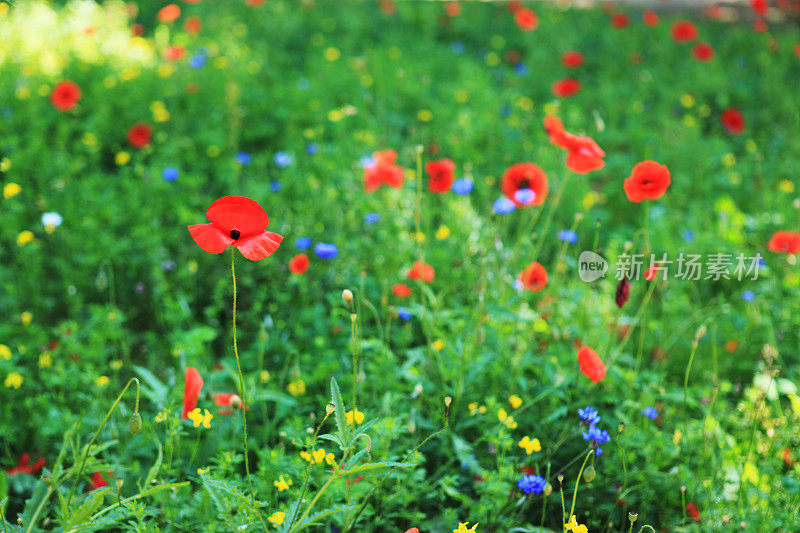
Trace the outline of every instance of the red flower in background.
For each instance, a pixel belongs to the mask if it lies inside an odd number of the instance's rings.
[[[391,0],[384,0],[380,2],[380,8],[383,13],[388,16],[394,14],[396,11],[396,7],[395,3]]]
[[[563,54],[561,59],[564,66],[568,68],[576,68],[580,66],[584,63],[584,57],[580,52],[576,51],[568,51]]]
[[[32,464],[30,464],[30,453],[23,453],[15,467],[6,471],[8,476],[13,476],[22,473],[30,474],[32,475],[40,471],[45,465],[45,460],[41,457]]]
[[[140,36],[144,34],[144,26],[138,23],[134,23],[131,27],[131,31],[134,36]]]
[[[686,505],[686,510],[690,517],[697,522],[700,522],[700,515],[695,503],[691,502]]]
[[[461,12],[461,5],[457,2],[448,2],[445,6],[445,11],[448,16],[453,17],[458,16]]]
[[[624,181],[624,188],[627,198],[631,201],[637,203],[647,199],[651,200],[655,200],[661,197],[667,189],[671,182],[670,173],[667,167],[651,160],[647,160],[637,164],[633,169],[631,176]]]
[[[705,11],[706,15],[707,16],[712,19],[717,19],[721,17],[722,13],[722,8],[716,4],[712,4],[707,7]]]
[[[55,108],[60,111],[70,111],[75,108],[81,97],[81,90],[77,84],[69,80],[62,80],[53,89],[50,95],[50,101]]]
[[[373,153],[374,164],[364,169],[364,186],[365,192],[373,192],[383,185],[386,185],[393,188],[398,188],[402,187],[403,181],[403,168],[395,164],[397,157],[396,150],[388,150],[378,151]]]
[[[702,62],[707,62],[712,60],[715,56],[715,52],[713,48],[709,43],[702,42],[695,45],[692,49],[692,54],[695,59]]]
[[[580,91],[581,85],[579,81],[573,78],[566,78],[556,81],[551,87],[552,93],[557,97],[569,97],[574,95]]]
[[[595,351],[587,346],[583,346],[578,350],[577,357],[581,372],[595,384],[605,379],[606,373],[605,365]]]
[[[186,32],[192,35],[196,35],[199,34],[202,28],[202,23],[200,18],[196,16],[190,16],[185,20],[184,24],[184,28]]]
[[[133,146],[137,148],[143,148],[150,144],[152,134],[152,130],[151,126],[145,123],[137,123],[130,128],[127,134],[127,141]]]
[[[678,43],[683,43],[695,40],[698,36],[698,30],[693,22],[682,20],[674,22],[671,29],[671,34],[674,41]]]
[[[758,18],[753,21],[753,28],[755,32],[759,33],[763,33],[767,31],[768,27],[764,19]]]
[[[425,169],[429,177],[428,186],[429,191],[435,193],[445,193],[449,191],[454,180],[454,173],[455,165],[451,159],[443,159],[438,161],[431,161],[427,163]]]
[[[735,108],[729,108],[724,110],[720,117],[720,120],[724,128],[730,133],[736,135],[741,134],[745,128],[745,120],[741,112]]]
[[[584,174],[603,168],[605,153],[592,138],[584,136],[577,136],[565,131],[561,119],[555,116],[549,115],[544,118],[544,126],[551,143],[568,151],[566,163],[568,168],[575,173]]]
[[[630,283],[627,277],[623,277],[617,286],[615,294],[615,302],[619,309],[626,303],[629,297]]]
[[[405,298],[409,297],[412,293],[412,289],[403,283],[396,283],[392,288],[392,292],[396,297],[401,298]]]
[[[219,411],[219,415],[227,415],[231,414],[236,410],[241,409],[243,404],[240,396],[236,393],[219,393],[214,395],[214,403],[221,407],[227,407]],[[250,409],[249,405],[244,408],[248,411]]]
[[[769,250],[776,253],[793,254],[800,252],[800,234],[796,231],[791,231],[779,230],[774,233],[767,246]]]
[[[164,56],[166,60],[173,61],[178,61],[182,59],[185,55],[185,47],[172,45],[166,48],[164,52]]]
[[[526,207],[532,205],[541,205],[547,197],[548,191],[548,183],[546,175],[542,169],[534,163],[526,162],[512,165],[504,173],[501,180],[501,189],[504,195],[513,201],[517,207]],[[534,200],[526,205],[517,200],[517,192],[524,189],[528,189],[534,192]]]
[[[202,377],[195,367],[187,367],[185,371],[185,377],[183,403],[182,419],[187,419],[189,412],[196,408],[204,382]]]
[[[531,31],[537,29],[539,22],[538,17],[534,11],[528,8],[520,7],[514,11],[514,19],[519,28],[525,31]]]
[[[435,271],[433,267],[422,261],[416,260],[407,275],[409,279],[416,280],[421,280],[427,283],[433,282],[435,275]]]
[[[158,11],[157,16],[158,20],[163,23],[168,23],[173,21],[177,19],[180,15],[181,11],[179,6],[175,4],[168,4],[162,8]]]
[[[652,27],[656,27],[659,23],[659,17],[654,11],[650,10],[646,10],[643,14],[643,20],[646,25]]]
[[[300,253],[291,258],[289,262],[289,269],[292,274],[298,274],[296,275],[304,274],[308,270],[310,262],[308,257],[305,253]]]
[[[253,200],[242,196],[225,196],[212,203],[205,213],[210,223],[189,225],[188,229],[195,242],[207,253],[220,254],[231,245],[238,249],[246,259],[257,261],[272,255],[279,247],[283,239],[282,235],[266,231],[269,221],[267,214],[259,204]]]
[[[535,293],[539,292],[545,288],[548,282],[548,276],[545,268],[539,262],[532,262],[519,274],[517,280],[523,289]]]
[[[618,29],[622,29],[628,26],[630,22],[628,15],[624,13],[616,13],[611,19],[611,24],[614,28]]]
[[[751,0],[750,4],[751,8],[755,14],[762,17],[767,15],[768,9],[768,4],[767,0]]]
[[[420,533],[418,528],[414,527],[411,528],[405,531],[405,533]]]
[[[90,482],[89,486],[90,490],[96,490],[100,488],[105,487],[109,485],[108,480],[113,477],[113,472],[106,472],[104,477],[103,473],[98,471],[93,473],[90,478]]]
[[[799,43],[795,45],[794,50],[795,54],[799,59],[800,57],[800,43]]]

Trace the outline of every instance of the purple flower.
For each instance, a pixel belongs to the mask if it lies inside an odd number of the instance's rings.
[[[518,482],[518,487],[523,493],[528,494],[532,493],[537,495],[543,492],[547,483],[546,479],[544,477],[537,475],[524,475]]]

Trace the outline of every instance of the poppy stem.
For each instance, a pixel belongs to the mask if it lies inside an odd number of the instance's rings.
[[[570,518],[574,513],[577,496],[578,489],[581,477],[586,464],[589,458],[595,453],[595,449],[590,449],[587,454],[583,462],[577,477],[572,500],[571,507],[569,514]]]
[[[252,484],[249,463],[247,436],[246,409],[247,403],[246,403],[244,382],[238,352],[236,321],[237,299],[237,291],[235,271],[235,247],[231,247],[231,266],[233,289],[233,301],[232,316],[234,353],[238,371],[240,395],[242,400],[242,407],[241,411],[243,420],[244,452],[244,456],[247,480],[250,493],[257,516],[265,532],[269,531],[256,504],[255,495]]]

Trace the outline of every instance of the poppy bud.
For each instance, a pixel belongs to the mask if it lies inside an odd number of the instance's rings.
[[[353,299],[353,293],[348,289],[344,289],[342,292],[342,297],[345,303],[349,303],[348,304],[352,303]]]
[[[451,404],[452,399],[450,396],[446,396],[444,400],[446,407],[449,407]]]
[[[638,517],[638,513],[630,512],[629,511],[628,517],[631,524],[635,523],[637,521]]]
[[[696,331],[695,336],[695,340],[699,341],[699,340],[705,336],[707,332],[707,328],[705,324],[702,324]]]
[[[124,480],[121,478],[117,478],[115,482],[117,490],[118,491],[120,491],[124,483]]]
[[[545,496],[549,496],[552,492],[552,485],[549,483],[545,484],[544,493]]]
[[[630,284],[627,277],[623,276],[616,288],[615,297],[615,302],[619,309],[627,302],[629,296]]]
[[[335,405],[333,402],[329,402],[326,406],[326,411],[327,415],[331,415],[335,410]]]
[[[564,475],[563,474],[559,474],[557,477],[558,480],[560,484],[563,484]]]
[[[352,323],[355,323],[357,319],[357,314],[355,313],[351,313],[350,318]]]
[[[593,466],[590,465],[589,467],[584,470],[584,472],[583,477],[586,482],[590,482],[595,479],[596,475],[596,472]]]
[[[141,430],[142,426],[142,420],[140,415],[138,412],[132,414],[129,420],[129,430],[131,435],[135,435]]]
[[[242,408],[243,403],[241,397],[235,394],[230,397],[229,403],[230,401],[230,407],[234,409],[238,409]]]

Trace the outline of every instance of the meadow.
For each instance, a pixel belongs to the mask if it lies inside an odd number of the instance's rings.
[[[800,345],[800,98],[800,29],[786,18],[797,4],[756,0],[740,8],[710,4],[686,12],[604,3],[583,10],[568,3],[272,0],[103,2],[0,1],[0,523],[3,532],[176,531],[480,532],[797,531],[800,511],[800,397],[797,386]]]

